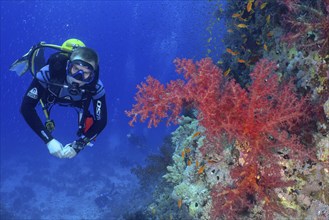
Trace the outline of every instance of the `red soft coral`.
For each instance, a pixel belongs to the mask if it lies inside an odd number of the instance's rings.
[[[233,80],[227,80],[223,78],[222,71],[214,64],[210,58],[205,58],[194,64],[192,60],[180,59],[175,60],[177,72],[184,75],[185,80],[172,81],[165,87],[156,80],[150,77],[147,80],[148,85],[142,83],[136,97],[137,103],[131,111],[127,112],[128,116],[133,116],[131,123],[134,123],[139,115],[143,121],[150,117],[149,126],[157,125],[162,118],[169,117],[168,122],[176,121],[184,103],[191,103],[198,111],[198,118],[202,126],[206,128],[208,142],[201,149],[203,153],[222,153],[224,143],[219,141],[224,134],[230,142],[234,140],[240,147],[236,146],[245,161],[231,170],[231,175],[234,180],[234,185],[227,187],[217,186],[212,190],[213,202],[213,217],[223,216],[228,217],[233,217],[239,212],[252,207],[256,201],[259,203],[263,202],[268,217],[272,216],[273,212],[285,212],[283,208],[279,206],[273,198],[275,188],[284,187],[291,184],[291,182],[285,182],[280,173],[281,168],[278,162],[281,158],[278,152],[289,149],[289,156],[298,159],[303,159],[307,154],[296,136],[291,133],[291,129],[304,118],[306,111],[307,98],[298,98],[294,91],[294,86],[292,82],[280,84],[277,75],[273,72],[276,68],[275,64],[266,60],[259,61],[251,74],[252,84],[245,89]]]
[[[282,40],[290,44],[294,44],[299,45],[297,49],[302,49],[306,51],[318,51],[319,54],[324,57],[327,55],[329,48],[329,0],[307,1],[302,1],[280,0],[280,2],[288,7],[289,11],[284,17],[283,21],[284,27],[286,34],[282,38]]]
[[[199,106],[208,105],[208,111],[214,111],[215,109],[219,86],[222,78],[222,73],[220,69],[212,63],[211,58],[206,58],[194,64],[192,60],[184,59],[176,59],[175,61],[177,73],[183,73],[184,75],[185,81],[181,80],[171,81],[166,86],[162,85],[159,81],[150,76],[147,78],[146,83],[142,83],[137,86],[138,90],[135,99],[137,102],[130,111],[126,111],[127,116],[132,117],[129,125],[133,125],[140,116],[140,121],[143,122],[149,119],[148,127],[154,126],[156,127],[162,119],[167,118],[167,124],[178,121],[177,120],[185,103],[191,103],[195,106]],[[204,112],[207,114],[212,114],[209,112]]]
[[[279,206],[275,199],[274,189],[290,185],[293,183],[284,180],[280,173],[281,168],[278,162],[283,159],[277,153],[286,149],[290,150],[289,156],[298,159],[303,159],[309,156],[299,141],[297,137],[289,132],[297,123],[303,120],[307,120],[306,115],[307,98],[298,98],[293,89],[294,87],[291,81],[280,86],[278,78],[274,71],[276,67],[274,63],[262,59],[255,67],[253,72],[250,75],[253,81],[251,85],[246,89],[245,93],[241,92],[241,87],[232,81],[226,85],[226,89],[221,96],[217,110],[218,116],[221,116],[217,126],[218,133],[222,132],[236,139],[236,143],[240,143],[240,148],[237,148],[243,156],[244,162],[231,170],[231,175],[235,182],[233,186],[223,187],[219,185],[212,190],[213,202],[213,217],[224,216],[230,219],[234,217],[237,213],[248,211],[255,203],[255,201],[263,201],[267,217],[271,218],[274,212],[279,212],[285,214],[287,210]],[[210,144],[204,146],[204,152],[208,152],[213,149]],[[241,95],[237,96],[231,91],[238,90]],[[220,108],[219,106],[229,104],[230,108]],[[221,143],[215,143],[217,147],[222,148]],[[208,129],[206,124],[201,123]],[[234,103],[230,102],[230,98]]]
[[[180,113],[183,100],[182,96],[183,98],[184,82],[180,80],[175,81],[171,81],[166,87],[157,80],[150,76],[146,79],[146,83],[142,83],[137,86],[138,90],[134,99],[138,102],[133,106],[133,110],[125,112],[130,117],[133,119],[128,123],[132,126],[137,120],[139,115],[141,123],[149,119],[148,127],[154,126],[156,127],[163,118],[169,117],[167,123],[174,122],[176,121]]]

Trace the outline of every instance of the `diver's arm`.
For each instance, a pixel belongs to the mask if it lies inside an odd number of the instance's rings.
[[[45,127],[42,122],[35,109],[35,108],[43,94],[46,92],[46,89],[41,85],[37,79],[34,79],[27,90],[23,98],[23,100],[21,106],[20,111],[23,116],[25,120],[32,129],[46,144],[53,139],[52,135],[50,133]]]
[[[87,138],[91,140],[95,139],[98,134],[106,127],[107,121],[107,110],[105,94],[100,97],[101,98],[96,99],[92,99],[94,112],[94,122],[90,129],[84,134]]]

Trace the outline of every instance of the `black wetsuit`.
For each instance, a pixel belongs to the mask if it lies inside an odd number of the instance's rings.
[[[66,81],[66,75],[65,73],[65,79],[61,82],[63,86],[51,84],[55,81],[51,79],[51,75],[49,69],[51,69],[49,65],[46,65],[39,71],[27,90],[24,96],[21,107],[21,113],[28,124],[41,139],[46,143],[53,139],[52,135],[46,128],[37,113],[35,108],[41,98],[47,108],[51,108],[53,104],[56,104],[73,107],[84,113],[84,117],[86,115],[86,111],[88,111],[89,103],[93,103],[93,116],[94,122],[88,131],[82,134],[90,140],[94,140],[97,135],[104,129],[107,123],[107,111],[105,95],[105,91],[102,82],[98,79],[91,89],[89,86],[88,90],[79,90],[76,94],[71,92],[70,86]]]

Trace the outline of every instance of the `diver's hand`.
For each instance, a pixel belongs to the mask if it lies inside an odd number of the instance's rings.
[[[72,158],[76,156],[79,152],[85,148],[85,146],[92,146],[89,139],[87,137],[83,136],[80,137],[80,138],[73,142],[66,145],[62,151],[63,157],[66,158]]]
[[[77,153],[73,147],[74,142],[72,143],[70,143],[66,145],[65,146],[62,151],[63,158],[68,158],[70,159],[76,156],[77,154]]]
[[[50,154],[54,156],[59,158],[63,158],[62,152],[63,146],[60,142],[55,139],[53,139],[47,143],[47,147],[49,151]]]

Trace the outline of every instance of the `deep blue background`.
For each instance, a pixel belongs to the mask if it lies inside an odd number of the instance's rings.
[[[133,96],[136,91],[136,84],[140,83],[148,75],[152,75],[164,82],[177,77],[172,62],[175,57],[184,57],[198,59],[205,56],[207,51],[206,44],[209,34],[206,30],[213,9],[207,1],[106,1],[81,2],[47,1],[43,2],[37,1],[1,1],[1,8],[1,147],[2,157],[24,153],[43,155],[47,153],[45,146],[28,127],[19,113],[19,107],[24,93],[32,78],[30,74],[19,77],[8,69],[11,63],[25,53],[33,45],[41,41],[61,45],[66,39],[77,38],[81,40],[88,46],[97,50],[100,56],[101,78],[106,88],[109,113],[109,124],[102,134],[98,138],[96,150],[99,151],[111,144],[111,134],[122,140],[131,129],[127,123],[129,119],[124,114],[124,110],[130,109],[133,102]],[[55,133],[55,137],[64,143],[72,141],[75,137],[76,116],[73,110],[55,107],[52,113],[57,125]],[[143,129],[146,135],[156,132],[159,139],[166,130],[165,126],[145,131],[146,124],[134,128],[133,132],[139,132],[137,128]],[[153,145],[162,140],[151,141]]]
[[[129,118],[125,116],[124,111],[130,109],[134,101],[133,97],[136,91],[136,85],[151,75],[164,82],[177,78],[172,61],[177,57],[192,58],[196,60],[206,56],[209,51],[207,47],[207,41],[216,30],[208,30],[212,26],[215,3],[206,1],[74,1],[1,1],[1,56],[0,60],[1,94],[1,167],[9,160],[18,166],[22,163],[22,158],[26,158],[37,166],[42,166],[47,160],[57,164],[58,159],[50,156],[45,145],[28,126],[23,119],[19,112],[21,101],[25,91],[32,80],[32,76],[28,73],[20,77],[9,71],[10,64],[28,51],[31,46],[41,41],[59,45],[69,38],[78,38],[98,52],[100,60],[101,79],[106,88],[108,111],[108,125],[97,139],[94,148],[84,150],[77,158],[63,162],[69,165],[82,158],[86,158],[91,162],[104,161],[111,167],[111,161],[120,158],[130,161],[134,164],[142,162],[147,154],[157,152],[162,143],[164,136],[169,134],[175,127],[167,128],[163,123],[157,128],[147,129],[147,124],[138,124],[132,129],[128,124]],[[52,117],[56,123],[55,138],[65,144],[74,140],[77,127],[76,112],[72,109],[55,106],[52,111]],[[126,136],[129,132],[146,138],[148,145],[147,149],[139,149],[128,142]],[[3,174],[7,172],[1,168]]]

